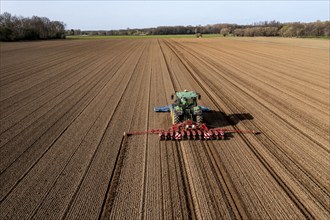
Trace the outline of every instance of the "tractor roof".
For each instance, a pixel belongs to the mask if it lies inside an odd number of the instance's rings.
[[[195,92],[193,91],[183,91],[179,92],[176,92],[176,96],[180,99],[184,98],[188,99],[193,98],[197,98],[198,96],[199,95]]]

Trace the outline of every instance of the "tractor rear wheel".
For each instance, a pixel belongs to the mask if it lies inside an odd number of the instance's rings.
[[[173,115],[173,124],[178,124],[180,121],[179,117],[175,112]]]
[[[202,115],[198,115],[197,117],[196,115],[196,122],[199,123],[203,123],[203,116]]]

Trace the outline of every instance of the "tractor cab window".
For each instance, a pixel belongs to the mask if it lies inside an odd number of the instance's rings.
[[[189,105],[193,105],[194,103],[194,98],[190,98],[192,99],[188,99],[188,101]]]
[[[186,98],[182,98],[181,101],[182,105],[184,105],[184,107],[187,103],[187,99]]]

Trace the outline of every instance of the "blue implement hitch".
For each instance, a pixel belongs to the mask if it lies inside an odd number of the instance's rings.
[[[154,107],[154,112],[170,112],[170,109],[172,105],[165,105],[167,106]],[[211,110],[210,108],[203,106],[199,106],[202,110],[202,112],[210,112]]]

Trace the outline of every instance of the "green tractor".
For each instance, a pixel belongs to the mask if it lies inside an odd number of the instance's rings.
[[[154,111],[159,112],[166,112],[170,111],[172,120],[172,124],[177,124],[185,121],[190,120],[197,123],[203,123],[203,115],[202,113],[206,111],[210,111],[210,109],[206,107],[197,105],[197,99],[199,99],[202,97],[197,92],[184,90],[171,95],[171,99],[176,101],[171,105],[159,107],[155,108]]]
[[[185,121],[190,120],[194,122],[200,123],[204,123],[203,122],[202,108],[201,107],[197,105],[197,99],[200,99],[201,95],[193,91],[189,91],[185,90],[182,92],[176,92],[174,96],[173,94],[171,97],[172,101],[175,97],[175,101],[172,105],[170,109],[172,120],[172,124],[176,124]]]
[[[124,133],[124,135],[133,135],[154,134],[158,134],[161,141],[162,140],[194,140],[198,139],[200,140],[225,139],[226,133],[249,133],[258,134],[258,131],[250,130],[231,130],[219,127],[217,128],[208,128],[206,124],[203,121],[203,112],[207,112],[212,111],[208,108],[203,106],[197,106],[197,99],[201,98],[200,94],[193,91],[185,90],[181,92],[176,92],[171,96],[172,100],[175,99],[174,103],[169,105],[154,108],[154,112],[171,112],[172,122],[173,123],[171,127],[167,129],[153,129],[144,131],[140,131]]]

